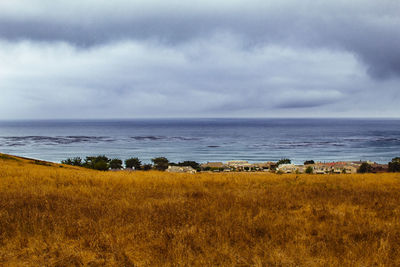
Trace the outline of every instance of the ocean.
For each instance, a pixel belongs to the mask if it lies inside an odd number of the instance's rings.
[[[103,154],[109,157],[124,159],[131,157],[138,157],[144,162],[150,162],[151,158],[163,156],[174,162],[189,160],[200,162],[238,160],[247,160],[251,162],[274,161],[287,157],[297,164],[311,159],[317,161],[368,160],[385,163],[400,155],[400,120],[384,119],[137,119],[133,120],[88,120],[0,121],[0,152],[55,162],[71,157],[83,157]]]

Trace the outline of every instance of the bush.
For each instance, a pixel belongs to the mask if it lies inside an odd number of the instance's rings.
[[[277,162],[277,166],[284,164],[290,164],[291,162],[291,160],[286,158],[287,159],[282,159]]]
[[[79,166],[82,167],[83,165],[82,159],[79,157],[75,157],[73,158],[69,158],[65,160],[62,160],[61,163],[63,164],[75,166]]]
[[[164,171],[168,168],[169,164],[169,160],[167,158],[163,157],[156,157],[158,158],[154,158],[150,161],[152,161],[156,170]]]
[[[94,164],[93,169],[102,171],[106,171],[109,170],[109,164],[105,161],[98,161]]]
[[[400,158],[398,157],[394,158],[393,158],[391,162],[389,162],[388,167],[389,172],[400,172]]]
[[[122,160],[118,159],[112,159],[109,164],[111,169],[121,169],[123,168],[122,164]]]
[[[315,164],[314,160],[306,160],[304,163],[304,165],[308,165]]]
[[[102,156],[96,156],[86,157],[85,161],[83,165],[84,167],[97,170],[101,170],[103,171],[108,170],[110,166],[109,167],[110,160],[104,155],[100,155]]]
[[[145,164],[142,166],[142,170],[147,171],[152,169],[152,165],[150,164]]]
[[[365,162],[364,163],[363,162],[357,171],[359,173],[368,173],[372,172],[372,166],[369,164]]]
[[[141,169],[141,161],[136,157],[134,158],[130,158],[126,160],[125,159],[125,164],[126,168],[131,168],[137,170]]]
[[[270,166],[270,170],[273,171],[275,171],[277,169],[278,165],[276,164],[271,164]]]
[[[312,166],[308,166],[305,171],[305,173],[310,174],[311,174],[315,171],[314,170]]]

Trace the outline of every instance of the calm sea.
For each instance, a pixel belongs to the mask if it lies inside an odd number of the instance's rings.
[[[273,161],[288,157],[298,164],[309,159],[324,161],[355,160],[370,160],[385,163],[400,155],[400,120],[350,119],[143,119],[139,120],[33,121],[0,121],[0,152],[57,162],[69,157],[104,154],[110,157],[125,159],[129,157],[139,157],[144,162],[149,162],[152,157],[164,156],[173,161],[194,160],[199,162],[237,160],[247,160],[252,162]]]

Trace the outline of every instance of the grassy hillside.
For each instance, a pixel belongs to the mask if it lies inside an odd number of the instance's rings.
[[[278,175],[265,173],[175,174],[156,172],[101,172],[0,155],[0,265],[11,266],[119,266],[183,266],[187,265],[204,266],[220,265],[229,266],[298,266],[400,266],[400,174],[332,175]]]

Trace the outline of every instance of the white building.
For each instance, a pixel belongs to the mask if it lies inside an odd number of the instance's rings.
[[[190,166],[168,166],[167,172],[180,173],[191,173],[193,174],[197,172],[197,171]]]

